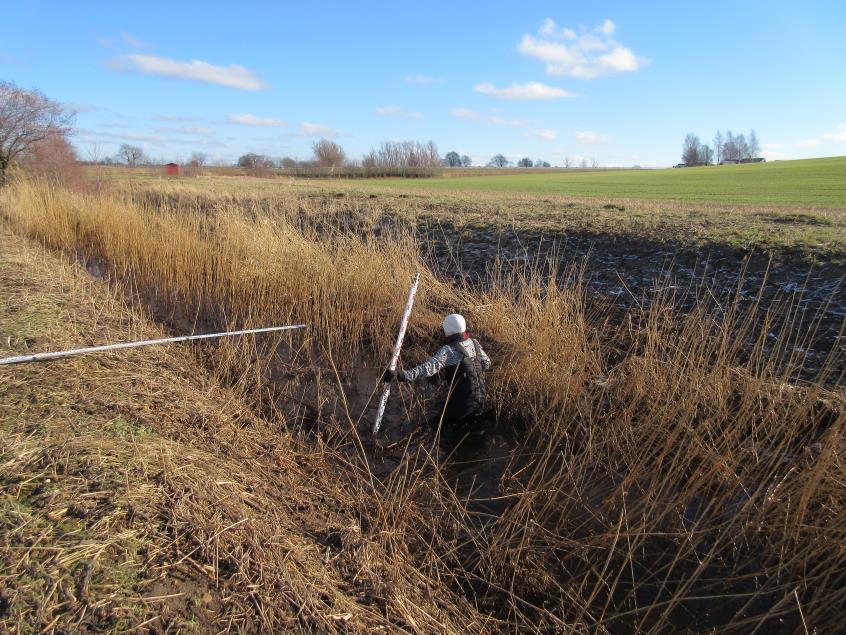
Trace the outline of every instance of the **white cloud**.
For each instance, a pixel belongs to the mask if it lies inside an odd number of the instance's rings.
[[[577,131],[575,135],[578,142],[584,144],[595,144],[607,141],[607,137],[603,134],[591,131]]]
[[[140,49],[149,48],[151,45],[142,39],[132,35],[125,31],[121,31],[120,34],[123,41],[130,46],[134,48]]]
[[[306,122],[302,122],[299,127],[300,134],[304,136],[336,137],[341,136],[345,136],[347,133],[337,130],[325,125]]]
[[[524,126],[529,124],[531,122],[529,120],[519,119],[508,119],[498,116],[491,116],[487,118],[489,122],[496,125],[511,126]]]
[[[484,82],[474,86],[472,90],[498,99],[515,100],[548,100],[575,97],[576,95],[560,88],[554,87],[538,82],[528,82],[524,84],[519,84],[515,83],[511,86],[506,88],[498,88],[488,82]]]
[[[196,121],[198,117],[192,116],[175,115],[167,114],[156,114],[152,117],[157,120],[164,121],[181,122]]]
[[[776,160],[783,160],[789,158],[787,154],[777,149],[766,149],[766,148],[762,150],[761,155],[769,161]],[[767,144],[770,145],[780,146],[780,144]]]
[[[616,26],[614,22],[609,19],[605,19],[603,23],[595,28],[596,31],[609,36],[613,34],[616,30]]]
[[[184,126],[180,127],[154,127],[152,128],[154,132],[170,134],[177,134],[197,136],[209,136],[213,135],[215,131],[213,129],[206,127]]]
[[[557,25],[552,19],[547,17],[542,24],[538,31],[541,35],[548,36],[552,36],[557,30]]]
[[[234,64],[227,66],[214,65],[204,61],[196,60],[185,62],[155,56],[138,54],[132,54],[125,57],[110,61],[108,65],[114,70],[121,72],[136,72],[199,82],[217,84],[245,90],[261,90],[267,86],[247,68]]]
[[[547,19],[538,31],[539,37],[528,34],[524,35],[517,47],[520,53],[546,63],[546,73],[553,76],[566,76],[582,79],[589,79],[609,74],[635,71],[648,63],[646,59],[637,55],[617,41],[612,36],[617,30],[615,23],[607,19],[591,31],[582,28],[580,34],[569,28],[559,30],[551,19]]]
[[[554,130],[550,129],[540,129],[526,135],[527,138],[534,138],[547,141],[554,141],[558,136],[558,132]]]
[[[404,80],[406,84],[424,85],[437,83],[441,83],[444,81],[442,78],[438,78],[427,75],[421,74],[417,74],[413,75],[407,75]]]
[[[459,108],[461,107],[449,109],[452,116],[459,119],[470,120],[479,120],[480,116],[478,112],[467,108]]]
[[[272,118],[260,117],[247,113],[243,113],[241,114],[229,114],[227,117],[227,121],[232,124],[253,126],[270,127],[288,127],[288,122],[284,120]]]
[[[422,117],[422,113],[415,111],[411,111],[402,107],[392,105],[388,106],[375,108],[375,114],[380,117],[399,117],[404,118],[419,119]]]
[[[810,148],[823,144],[834,143],[846,141],[846,123],[837,124],[835,131],[822,134],[818,137],[801,140],[794,144],[798,147]]]
[[[156,144],[163,144],[168,142],[167,138],[161,135],[153,135],[133,132],[117,133],[113,133],[94,130],[80,130],[83,136],[89,138],[111,140],[122,142],[126,142],[130,141],[141,142]]]
[[[822,140],[827,141],[846,141],[846,124],[839,124],[837,127],[837,131],[832,133],[826,133],[822,135]]]

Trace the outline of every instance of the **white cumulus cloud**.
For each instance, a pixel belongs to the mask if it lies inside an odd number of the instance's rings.
[[[570,92],[560,88],[551,86],[538,82],[529,82],[522,84],[514,83],[511,87],[498,88],[488,82],[484,82],[478,84],[473,87],[473,91],[499,99],[512,100],[548,100],[575,97],[576,95]]]
[[[540,129],[525,135],[529,138],[534,138],[547,141],[552,141],[556,140],[558,136],[558,132],[554,130],[550,129]]]
[[[198,60],[184,62],[156,56],[137,54],[132,54],[125,57],[113,60],[108,64],[112,69],[121,72],[135,72],[178,79],[223,85],[244,90],[260,90],[267,87],[251,70],[233,63],[227,66],[221,66]]]
[[[229,114],[227,117],[227,121],[233,124],[253,126],[272,127],[286,127],[289,125],[287,121],[279,119],[264,117],[259,117],[252,114],[244,113],[240,114]]]
[[[575,135],[578,142],[584,144],[595,144],[605,142],[608,138],[603,134],[591,131],[577,131]]]
[[[299,127],[299,131],[301,135],[306,136],[335,137],[347,135],[345,133],[325,125],[307,122],[302,122]]]
[[[549,17],[538,30],[538,36],[525,34],[519,43],[517,49],[522,54],[546,63],[546,73],[552,76],[565,76],[581,79],[592,79],[603,75],[635,71],[649,62],[613,38],[618,26],[612,21],[607,19],[590,31],[583,28],[577,33],[575,29],[567,28],[560,29]]]
[[[397,117],[404,118],[419,119],[422,117],[422,113],[417,111],[411,111],[405,108],[393,105],[380,107],[375,108],[375,114],[380,117]]]
[[[470,120],[479,120],[480,118],[479,113],[471,109],[459,107],[450,109],[450,114],[454,117],[459,119]]]

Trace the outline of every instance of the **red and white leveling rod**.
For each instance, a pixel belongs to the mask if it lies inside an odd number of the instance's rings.
[[[166,344],[241,335],[298,329],[305,328],[304,324],[271,327],[197,335],[173,337],[159,339],[120,343],[61,351],[18,356],[0,359],[0,365],[4,365],[51,360],[85,354],[162,344]]]
[[[391,360],[388,368],[392,371],[395,371],[403,342],[407,326],[417,290],[420,276],[419,271],[415,277],[413,284],[410,290],[401,323],[399,332],[395,343]],[[378,433],[380,428],[390,391],[390,383],[385,382],[377,414],[372,431],[374,435]]]

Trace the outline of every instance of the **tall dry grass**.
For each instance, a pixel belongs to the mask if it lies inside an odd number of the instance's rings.
[[[2,213],[15,229],[69,255],[93,259],[150,305],[166,309],[175,321],[253,324],[308,322],[317,376],[342,393],[341,366],[385,358],[413,270],[423,271],[423,281],[410,330],[411,344],[430,345],[442,310],[461,309],[493,353],[497,369],[490,378],[500,418],[519,422],[522,437],[501,482],[504,512],[481,518],[446,484],[435,455],[409,445],[395,470],[381,478],[370,471],[370,449],[357,434],[358,413],[345,402],[337,440],[355,448],[337,467],[369,530],[382,541],[387,567],[414,566],[426,577],[463,590],[476,606],[512,628],[622,630],[721,628],[738,632],[837,628],[846,598],[846,511],[844,499],[842,358],[834,350],[815,381],[797,383],[798,349],[813,326],[789,300],[780,306],[782,315],[763,315],[730,295],[703,301],[694,313],[680,313],[671,292],[659,293],[648,306],[623,313],[603,309],[587,298],[576,264],[567,276],[550,275],[547,267],[510,268],[477,288],[447,284],[418,255],[426,249],[401,232],[363,235],[360,220],[336,216],[301,196],[278,194],[269,199],[220,194],[203,197],[140,197],[124,192],[91,195],[23,181],[3,193]],[[777,317],[793,329],[773,346],[768,327]]]

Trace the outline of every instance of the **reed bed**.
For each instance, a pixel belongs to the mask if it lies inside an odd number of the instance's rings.
[[[502,266],[483,284],[450,283],[421,256],[429,249],[399,229],[376,228],[365,218],[333,213],[331,202],[285,192],[263,197],[216,193],[201,197],[150,195],[132,191],[80,192],[24,180],[3,192],[2,214],[15,230],[71,257],[94,262],[144,304],[177,324],[243,324],[308,322],[310,334],[302,349],[285,353],[317,378],[308,399],[332,392],[344,405],[333,413],[334,432],[314,442],[333,445],[338,483],[364,523],[361,530],[379,545],[386,568],[412,567],[429,581],[465,595],[493,629],[621,631],[663,629],[750,631],[837,630],[846,599],[846,508],[844,502],[843,426],[845,418],[842,351],[834,348],[813,381],[798,381],[802,347],[815,325],[789,298],[765,311],[703,287],[696,311],[681,312],[671,290],[657,292],[646,305],[624,312],[601,307],[587,296],[579,264],[544,263]],[[463,310],[495,358],[491,382],[498,417],[519,428],[521,440],[499,485],[506,507],[499,515],[480,517],[447,485],[436,454],[409,442],[395,470],[380,476],[371,469],[372,448],[360,434],[362,405],[344,402],[342,374],[386,357],[412,273],[422,271],[421,291],[410,328],[411,351],[431,346],[443,310]],[[267,372],[248,375],[258,400],[280,388]],[[208,363],[244,368],[237,351],[221,348]],[[775,344],[769,336],[774,320],[789,327]]]

